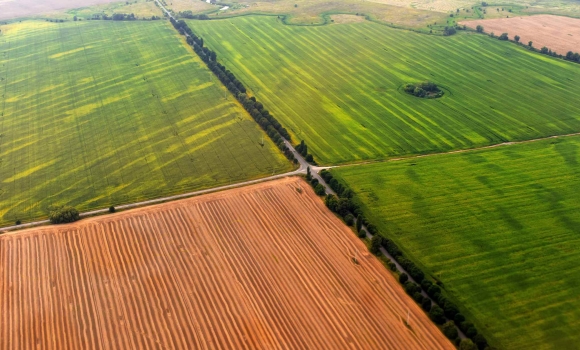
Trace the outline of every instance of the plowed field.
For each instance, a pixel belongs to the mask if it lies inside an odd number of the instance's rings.
[[[453,347],[405,293],[378,260],[368,254],[365,247],[348,228],[329,212],[302,180],[292,178],[87,220],[70,225],[29,230],[0,236],[0,349],[24,349],[37,348],[68,349],[229,348],[233,349],[282,348],[339,349],[343,348],[436,349]],[[404,324],[409,309],[410,328]],[[356,254],[358,265],[351,259]]]
[[[527,44],[529,41],[533,41],[533,46],[539,49],[545,46],[559,54],[566,55],[567,51],[580,52],[580,19],[560,16],[546,15],[535,15],[535,16],[492,19],[459,22],[475,29],[477,25],[482,25],[486,33],[494,32],[497,35],[507,32],[510,39],[513,40],[515,35],[520,36],[520,42]]]

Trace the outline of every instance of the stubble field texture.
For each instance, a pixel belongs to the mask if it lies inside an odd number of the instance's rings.
[[[503,42],[480,35],[430,36],[391,28],[371,22],[317,26],[291,26],[282,24],[278,17],[247,16],[235,18],[207,21],[189,21],[189,25],[218,55],[218,59],[236,74],[297,139],[305,139],[310,151],[320,163],[333,164],[384,158],[400,155],[446,151],[558,134],[574,133],[580,130],[580,106],[577,102],[577,85],[580,80],[580,66],[533,53],[507,42]],[[404,93],[401,88],[404,83],[431,80],[443,88],[445,95],[439,99],[420,99]]]
[[[272,182],[82,221],[71,225],[35,229],[0,236],[0,349],[38,348],[51,349],[353,349],[455,349],[452,345],[399,285],[394,278],[347,226],[330,212],[303,179],[288,178]],[[409,327],[404,323],[409,311]]]
[[[549,15],[535,15],[535,16],[480,20],[459,22],[473,29],[479,25],[483,26],[486,33],[492,33],[499,35],[502,33],[508,33],[510,40],[514,40],[515,35],[520,36],[520,42],[527,44],[532,41],[534,47],[538,48],[547,47],[559,54],[566,55],[567,51],[580,52],[580,19]]]
[[[221,84],[193,53],[189,51],[171,26],[164,21],[132,22],[92,21],[56,23],[28,21],[0,26],[0,222],[5,224],[20,220],[31,220],[47,214],[49,206],[57,204],[72,205],[83,211],[245,180],[290,170],[291,165],[232,97],[227,95]],[[259,145],[264,136],[264,146]]]
[[[579,342],[580,312],[580,266],[580,158],[580,137],[575,136],[448,155],[437,155],[400,161],[332,169],[333,174],[345,181],[358,194],[368,218],[377,225],[381,233],[397,242],[405,253],[421,264],[429,274],[441,280],[445,289],[477,323],[477,327],[500,349],[574,349]]]

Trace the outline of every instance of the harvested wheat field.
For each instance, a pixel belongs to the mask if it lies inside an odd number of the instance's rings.
[[[454,348],[406,294],[391,275],[342,222],[329,212],[303,180],[295,177],[86,220],[71,225],[47,227],[2,235],[0,239],[0,319],[0,349],[76,349],[223,348],[236,349],[275,348],[344,349],[348,348],[431,349]],[[410,327],[405,327],[406,310],[410,310]],[[358,264],[353,263],[352,256],[357,256]]]
[[[520,36],[520,42],[527,44],[529,41],[533,41],[533,46],[537,48],[547,47],[559,54],[566,55],[567,51],[580,52],[580,19],[560,16],[548,15],[533,15],[535,16],[480,20],[459,22],[475,29],[477,25],[482,25],[486,33],[494,32],[495,36],[504,33],[508,33],[510,40],[513,40],[516,34]]]

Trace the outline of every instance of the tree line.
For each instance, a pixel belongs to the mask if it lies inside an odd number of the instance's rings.
[[[246,88],[235,76],[230,70],[217,61],[217,54],[212,50],[205,46],[203,38],[196,35],[183,20],[177,20],[170,18],[171,23],[180,34],[186,36],[187,43],[192,46],[196,54],[206,63],[208,67],[214,74],[235,97],[242,105],[250,115],[260,126],[285,155],[289,160],[298,163],[289,147],[284,143],[284,140],[291,142],[291,135],[263,105],[253,96],[248,96]],[[315,163],[311,155],[298,151],[313,163]]]
[[[444,295],[441,282],[435,278],[427,278],[426,274],[412,261],[406,257],[399,247],[391,240],[380,235],[377,227],[364,217],[361,205],[353,190],[336,179],[329,170],[321,170],[320,175],[331,188],[335,191],[337,195],[326,195],[325,204],[330,210],[342,217],[349,226],[355,225],[354,218],[356,216],[356,231],[360,238],[366,238],[366,233],[362,226],[364,225],[372,236],[369,249],[372,254],[380,256],[382,247],[399,263],[408,274],[404,273],[400,274],[399,280],[407,294],[415,300],[436,324],[440,325],[444,334],[462,348],[485,350],[488,346],[486,338],[480,334],[472,322],[467,321],[465,316],[461,314],[459,308]],[[470,339],[461,341],[455,326],[460,329]],[[396,271],[396,265],[389,260],[387,264],[391,270]],[[317,179],[311,179],[311,185],[318,184]],[[430,298],[423,297],[422,292],[423,290]],[[410,275],[416,283],[409,281]],[[432,304],[431,299],[434,300],[436,304]]]
[[[533,46],[533,41],[528,41],[528,44],[520,42],[520,35],[515,35],[512,41],[509,38],[509,33],[503,33],[497,37],[492,31],[489,35],[490,37],[495,38],[502,41],[510,41],[521,46],[533,51],[543,54],[577,63],[580,63],[580,53],[571,51],[567,51],[566,55],[559,54],[545,46],[539,49]],[[477,33],[484,33],[484,27],[479,24],[476,28]]]

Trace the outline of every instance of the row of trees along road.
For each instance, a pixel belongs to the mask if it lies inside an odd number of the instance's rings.
[[[239,81],[231,71],[217,61],[217,54],[212,50],[205,46],[203,38],[196,35],[183,20],[177,20],[170,18],[172,25],[178,30],[180,34],[185,36],[188,44],[192,46],[197,55],[206,63],[208,67],[215,75],[237,99],[249,113],[252,117],[284,153],[287,158],[296,163],[298,162],[289,148],[285,145],[284,140],[291,141],[291,137],[287,130],[283,127],[255,97],[247,95],[247,90],[243,84]],[[307,160],[314,164],[314,160],[311,154],[300,152]],[[302,140],[301,145],[305,144]]]

